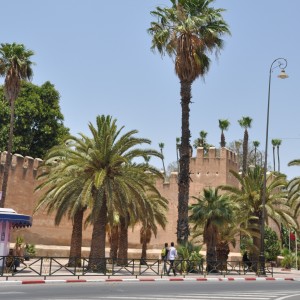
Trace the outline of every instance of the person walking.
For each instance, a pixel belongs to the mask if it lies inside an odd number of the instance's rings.
[[[173,270],[174,276],[178,275],[176,274],[174,262],[176,257],[177,257],[177,251],[175,247],[174,246],[174,242],[171,242],[171,247],[169,248],[168,257],[170,264],[169,271],[168,269],[167,275],[170,276],[170,271]]]
[[[162,274],[165,275],[167,274],[167,263],[169,250],[168,245],[168,243],[165,243],[164,247],[161,252],[161,258],[163,262],[163,265]]]

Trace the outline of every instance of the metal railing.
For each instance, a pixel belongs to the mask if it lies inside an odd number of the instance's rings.
[[[32,257],[27,261],[20,257],[10,257],[0,256],[0,277],[9,277],[13,276],[32,277],[69,276],[102,276],[161,276],[168,275],[163,272],[165,263],[168,271],[170,268],[170,262],[157,259],[125,259],[97,258],[91,261],[87,258],[51,257]],[[225,262],[221,261],[206,262],[202,260],[193,261],[189,260],[178,259],[173,262],[177,273],[184,276],[189,275],[201,275],[205,276],[212,275],[220,275],[224,276],[231,275],[236,275],[253,274],[257,276],[261,275],[262,266],[256,261],[251,261],[246,264],[240,261],[229,261]],[[270,263],[264,263],[264,269],[265,275],[273,276],[273,265]],[[15,264],[19,265],[15,271]]]

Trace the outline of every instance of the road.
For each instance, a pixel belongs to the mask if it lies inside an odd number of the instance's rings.
[[[93,300],[97,299],[118,300],[181,300],[212,299],[217,300],[221,299],[238,300],[300,300],[300,282],[292,281],[279,281],[273,282],[264,281],[260,282],[127,282],[109,283],[105,282],[97,283],[76,283],[54,284],[18,285],[12,284],[0,286],[0,300]]]

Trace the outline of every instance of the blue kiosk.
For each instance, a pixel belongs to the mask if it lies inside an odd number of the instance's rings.
[[[7,256],[9,252],[10,244],[10,231],[14,228],[21,228],[28,227],[32,225],[32,217],[28,215],[18,214],[17,212],[10,208],[0,208],[0,257],[3,256]]]

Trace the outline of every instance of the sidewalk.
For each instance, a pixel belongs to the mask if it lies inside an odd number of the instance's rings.
[[[14,276],[6,276],[0,277],[0,285],[13,284],[48,284],[71,283],[100,282],[144,282],[167,281],[177,282],[188,281],[206,282],[211,281],[217,282],[230,281],[280,281],[284,280],[295,281],[300,281],[300,271],[292,269],[293,270],[284,270],[280,268],[274,268],[274,272],[273,277],[269,276],[267,277],[258,277],[252,274],[238,275],[230,275],[210,274],[206,276],[204,275],[194,274],[171,276],[157,276],[153,275],[135,276],[92,276],[69,276],[71,275],[51,276],[46,277],[42,276],[26,277],[17,274]]]

